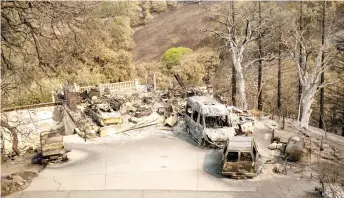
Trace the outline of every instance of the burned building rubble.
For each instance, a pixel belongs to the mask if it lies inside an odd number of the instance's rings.
[[[160,124],[172,127],[180,120],[184,120],[186,123],[190,114],[187,110],[187,101],[191,98],[198,100],[203,98],[210,103],[216,103],[216,105],[209,104],[208,107],[203,105],[203,110],[199,109],[202,128],[206,127],[207,135],[203,138],[206,144],[213,145],[223,144],[227,138],[239,134],[245,134],[252,132],[253,120],[246,116],[247,111],[237,112],[232,108],[222,104],[212,97],[213,91],[212,86],[204,87],[179,87],[169,88],[165,90],[159,90],[148,89],[147,86],[141,85],[137,82],[133,83],[122,83],[129,87],[121,85],[116,88],[117,84],[109,85],[111,84],[82,87],[75,85],[66,86],[65,90],[71,90],[64,93],[77,92],[78,96],[66,94],[66,101],[71,101],[68,96],[73,96],[73,103],[67,102],[65,106],[69,107],[72,103],[71,114],[80,114],[83,116],[77,116],[80,123],[84,123],[76,130],[84,136],[92,137],[95,132],[99,135],[103,127],[110,127],[114,128],[114,133],[118,133],[129,130],[134,127],[138,122],[142,122],[149,117],[155,117],[155,120],[162,120]],[[85,125],[85,118],[89,124]],[[195,113],[193,120],[197,119]],[[199,141],[203,141],[201,137]]]

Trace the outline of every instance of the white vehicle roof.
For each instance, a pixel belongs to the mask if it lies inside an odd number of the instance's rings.
[[[200,113],[206,116],[220,116],[229,115],[229,112],[225,105],[220,103],[216,100],[215,99],[208,96],[194,96],[188,98],[188,104],[189,104]]]

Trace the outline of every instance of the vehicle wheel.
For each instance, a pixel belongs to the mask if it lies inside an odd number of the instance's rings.
[[[203,138],[202,137],[200,144],[201,147],[206,148],[208,146],[208,142]]]
[[[191,135],[190,129],[187,125],[186,130],[186,132]]]
[[[98,121],[100,122],[98,122],[100,126],[104,127],[105,125],[104,121],[100,120]]]
[[[42,159],[41,161],[41,165],[47,165],[49,160],[47,159]]]
[[[68,159],[67,154],[63,154],[62,159],[62,161],[67,161]]]

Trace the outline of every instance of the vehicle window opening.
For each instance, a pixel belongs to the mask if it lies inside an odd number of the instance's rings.
[[[251,153],[249,152],[241,152],[240,157],[240,161],[253,161],[252,158]]]
[[[225,154],[227,149],[227,145],[226,145],[223,150],[223,154]]]
[[[228,162],[237,162],[238,160],[238,152],[228,152],[227,159]]]
[[[190,105],[187,105],[186,110],[186,114],[191,117],[192,113],[192,109]]]
[[[204,116],[200,115],[200,121],[199,121],[202,127],[203,125],[204,127],[203,117]]]
[[[101,105],[99,108],[100,111],[105,112],[112,112],[112,110],[110,106],[108,105]]]
[[[257,151],[254,145],[253,147],[253,154],[255,159],[257,155]]]
[[[196,123],[198,118],[198,113],[199,112],[195,111],[193,113],[193,119]]]
[[[205,118],[205,123],[207,128],[218,128],[229,127],[228,116],[208,116],[206,117]]]

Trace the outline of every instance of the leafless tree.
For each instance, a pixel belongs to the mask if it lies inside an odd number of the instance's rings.
[[[305,33],[307,29],[300,31],[296,26],[292,32],[292,37],[294,41],[293,48],[285,42],[286,46],[288,46],[290,55],[292,56],[296,64],[299,77],[302,89],[301,102],[302,107],[301,120],[301,127],[308,129],[309,122],[310,116],[312,112],[311,106],[314,101],[314,97],[318,90],[332,82],[325,82],[321,84],[320,83],[322,73],[329,69],[332,65],[328,63],[333,54],[333,48],[327,45],[326,41],[318,47],[304,37],[304,33]],[[329,34],[326,34],[325,41],[329,36]],[[325,51],[327,51],[326,56],[324,56]],[[300,50],[303,53],[299,53]],[[298,60],[302,59],[302,61]]]
[[[43,76],[48,77],[55,76],[57,67],[61,66],[61,58],[65,58],[74,54],[66,52],[65,56],[58,56],[63,51],[68,51],[71,45],[71,41],[76,43],[75,46],[80,42],[78,35],[81,30],[87,30],[87,14],[90,8],[91,3],[75,2],[67,2],[29,1],[25,2],[11,1],[1,1],[1,76],[2,80],[1,82],[2,98],[6,98],[15,89],[30,89],[31,82],[35,82],[38,86],[42,86],[38,80]],[[69,45],[60,45],[69,41]],[[74,38],[68,40],[67,37]],[[2,106],[7,105],[2,102]]]
[[[19,142],[18,137],[18,133],[19,133],[17,128],[9,125],[8,119],[6,115],[3,113],[1,113],[1,136],[4,137],[4,134],[8,131],[10,133],[11,137],[12,145],[12,149],[15,153],[16,155],[20,155],[21,153],[20,149],[18,148]],[[4,148],[4,142],[2,142]]]
[[[272,58],[271,54],[264,56],[259,57],[252,60],[246,60],[247,54],[246,53],[248,46],[259,38],[264,34],[268,34],[268,25],[269,19],[263,18],[258,22],[255,15],[256,13],[255,6],[253,6],[253,10],[242,6],[237,12],[242,12],[242,17],[233,21],[232,13],[234,9],[230,8],[230,4],[225,4],[221,9],[214,12],[210,9],[208,9],[214,21],[223,27],[219,30],[209,29],[204,30],[213,34],[224,41],[226,46],[228,50],[231,54],[232,61],[237,74],[236,80],[238,84],[240,100],[240,106],[246,109],[248,108],[244,75],[246,68],[255,63],[262,60],[271,60]]]

